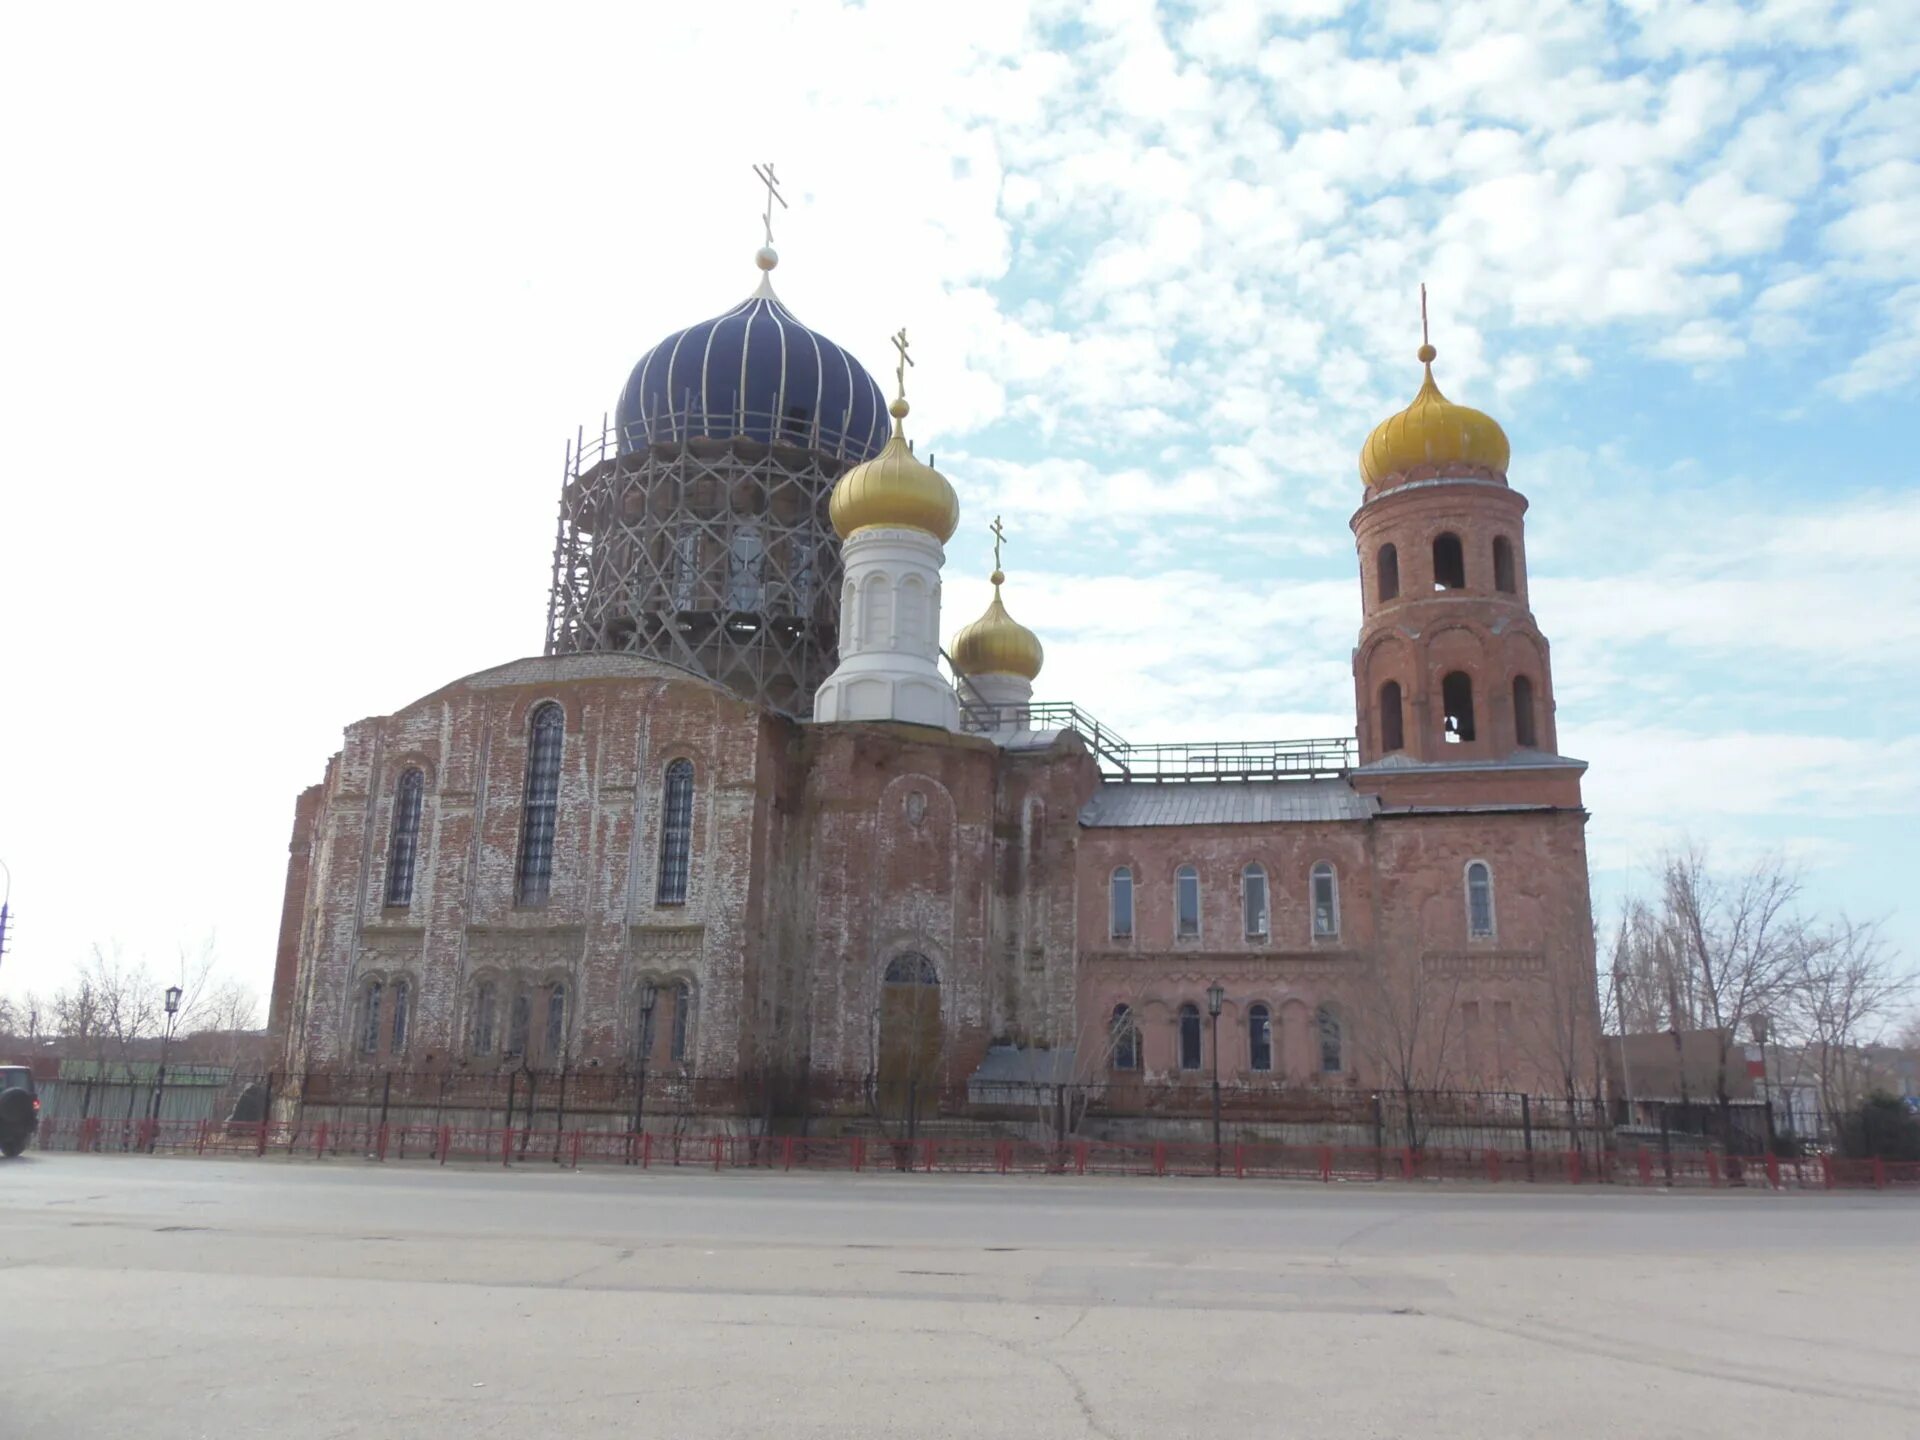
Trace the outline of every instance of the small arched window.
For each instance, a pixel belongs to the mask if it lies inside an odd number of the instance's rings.
[[[530,718],[530,726],[520,849],[516,870],[516,904],[543,905],[550,894],[555,829],[564,736],[565,713],[558,703],[546,702],[537,707]]]
[[[671,1035],[670,1058],[678,1063],[687,1059],[692,1008],[691,987],[685,981],[674,986],[674,1011]]]
[[[1112,938],[1131,938],[1134,932],[1134,886],[1130,868],[1123,866],[1115,869],[1110,878],[1110,934]]]
[[[1178,1013],[1178,1056],[1179,1068],[1184,1071],[1199,1071],[1202,1063],[1202,1033],[1200,1013],[1195,1004],[1187,1003],[1180,1006]]]
[[[1495,916],[1490,867],[1483,861],[1473,861],[1466,868],[1466,898],[1469,935],[1475,938],[1491,938],[1495,932]]]
[[[1257,863],[1249,863],[1243,871],[1243,905],[1246,937],[1250,939],[1263,939],[1269,934],[1269,906],[1267,876],[1262,866]]]
[[[1383,603],[1396,599],[1400,589],[1397,549],[1393,544],[1385,544],[1378,551],[1376,573],[1378,600]]]
[[[371,980],[365,983],[362,994],[359,1048],[364,1055],[377,1055],[380,1044],[380,1026],[384,984],[378,980]]]
[[[1112,1068],[1121,1071],[1135,1071],[1140,1068],[1141,1060],[1138,1028],[1135,1023],[1129,1006],[1122,1004],[1115,1006],[1111,1016],[1110,1033],[1112,1052]]]
[[[1395,681],[1388,681],[1380,689],[1380,719],[1381,747],[1384,752],[1394,752],[1404,748],[1404,735],[1401,686]]]
[[[1197,869],[1191,865],[1183,865],[1176,871],[1176,885],[1177,937],[1192,938],[1200,935],[1200,887]]]
[[[411,988],[409,981],[402,979],[395,982],[392,988],[390,1052],[397,1055],[405,1051],[410,1030]]]
[[[1248,1012],[1249,1068],[1256,1072],[1270,1072],[1273,1068],[1273,1056],[1271,1015],[1268,1005],[1255,1003]]]
[[[1452,671],[1445,676],[1442,683],[1442,697],[1444,713],[1443,730],[1444,742],[1450,744],[1472,742],[1475,737],[1475,730],[1471,678],[1463,671]]]
[[[544,1057],[549,1066],[564,1064],[566,1048],[567,1026],[567,991],[564,983],[553,983],[548,990],[545,1022]]]
[[[1533,686],[1529,677],[1517,676],[1513,679],[1512,692],[1514,715],[1515,740],[1518,745],[1531,748],[1537,746],[1534,706]]]
[[[684,758],[670,762],[665,772],[662,800],[662,823],[656,903],[662,905],[680,905],[686,902],[690,872],[693,795],[693,765]]]
[[[424,783],[423,771],[416,767],[409,767],[402,772],[395,791],[389,849],[384,902],[386,906],[404,908],[411,904],[413,892]]]
[[[1447,531],[1434,539],[1432,550],[1434,585],[1435,590],[1464,588],[1466,584],[1463,546],[1458,536]]]
[[[1498,592],[1515,593],[1516,586],[1513,550],[1511,543],[1505,536],[1496,536],[1493,542],[1492,551],[1495,587]]]
[[[1331,863],[1323,861],[1314,865],[1310,873],[1312,909],[1312,937],[1317,940],[1338,938],[1340,926],[1336,871]]]
[[[1320,1069],[1323,1074],[1337,1074],[1345,1071],[1345,1038],[1340,1016],[1333,1006],[1321,1006],[1315,1018],[1320,1052]]]
[[[471,1052],[477,1056],[488,1056],[494,1054],[497,1037],[497,989],[493,981],[484,981],[475,988],[471,1041]]]

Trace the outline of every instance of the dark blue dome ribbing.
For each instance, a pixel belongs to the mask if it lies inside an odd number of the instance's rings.
[[[798,322],[765,283],[757,294],[720,316],[664,338],[638,361],[627,383],[615,414],[622,452],[692,438],[729,439],[742,436],[765,443],[777,441],[836,456],[851,465],[877,455],[891,431],[887,403],[879,386],[852,355]]]

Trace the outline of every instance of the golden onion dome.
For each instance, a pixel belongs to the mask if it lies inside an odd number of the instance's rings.
[[[1369,490],[1378,487],[1389,478],[1418,467],[1465,466],[1505,475],[1510,458],[1510,443],[1499,424],[1483,412],[1448,401],[1435,385],[1431,364],[1437,353],[1430,344],[1423,344],[1417,353],[1425,369],[1423,384],[1409,407],[1376,425],[1362,448],[1359,461],[1360,475]]]
[[[917,459],[909,448],[901,423],[911,408],[902,396],[889,407],[894,420],[893,432],[878,455],[848,470],[838,481],[830,497],[829,518],[842,540],[862,529],[878,526],[908,527],[930,533],[943,543],[951,538],[959,522],[959,503],[952,485],[937,471]]]
[[[1006,575],[997,568],[990,577],[995,593],[983,616],[962,629],[955,638],[950,653],[954,669],[962,675],[1011,674],[1033,681],[1043,667],[1044,653],[1040,640],[1034,633],[1013,619],[1004,607],[1000,591]]]

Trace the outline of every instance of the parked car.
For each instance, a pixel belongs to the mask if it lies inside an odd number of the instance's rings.
[[[11,1159],[22,1152],[38,1127],[40,1104],[31,1069],[26,1066],[0,1066],[0,1154]]]

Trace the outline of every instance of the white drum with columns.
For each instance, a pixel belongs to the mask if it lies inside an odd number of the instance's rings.
[[[874,525],[857,531],[844,542],[839,665],[816,694],[814,717],[817,721],[891,720],[959,730],[959,712],[955,693],[938,669],[940,574],[945,555],[941,541],[922,529]]]

